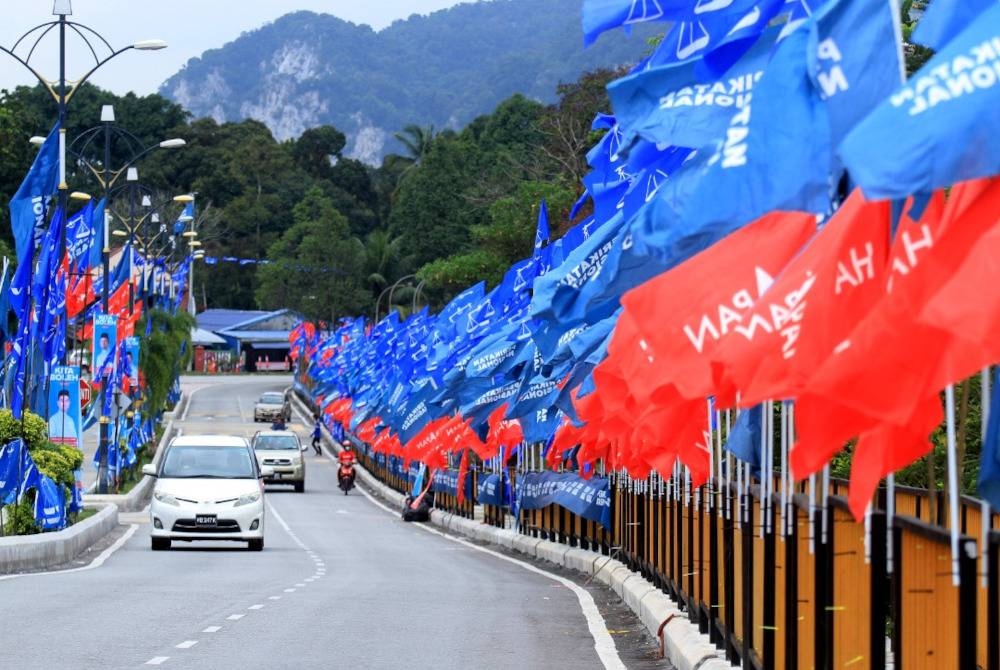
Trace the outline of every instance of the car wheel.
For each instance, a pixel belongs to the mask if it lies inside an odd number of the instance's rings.
[[[297,493],[301,493],[304,492],[304,481],[298,481],[300,482],[295,482],[294,486]]]
[[[262,551],[264,547],[264,542],[263,538],[257,538],[248,540],[248,551]]]
[[[171,544],[171,540],[168,538],[155,537],[151,537],[151,549],[155,551],[166,550],[170,548]]]

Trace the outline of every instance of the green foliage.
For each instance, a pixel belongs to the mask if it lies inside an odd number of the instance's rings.
[[[448,294],[455,294],[481,280],[485,280],[492,285],[498,284],[509,265],[502,257],[487,249],[477,249],[466,253],[457,254],[426,264],[418,273],[418,278],[425,281]]]
[[[369,296],[360,278],[363,261],[363,244],[351,236],[346,218],[335,209],[332,202],[314,187],[292,211],[294,223],[269,250],[268,257],[271,262],[258,268],[259,286],[257,296],[259,303],[267,308],[289,307],[312,321],[327,320],[334,321],[336,317],[356,314],[364,308]]]
[[[136,332],[145,332],[147,320],[153,320],[149,336],[143,337],[140,352],[139,368],[146,382],[147,396],[145,403],[145,411],[151,416],[156,416],[166,409],[168,394],[179,372],[188,366],[192,354],[191,339],[191,330],[195,324],[194,318],[186,312],[182,311],[175,314],[155,309],[145,313],[137,325]]]
[[[82,452],[78,449],[64,445],[51,445],[41,447],[31,452],[32,457],[40,472],[66,487],[75,487],[75,480],[74,471],[82,465],[83,459]]]
[[[44,418],[29,411],[25,411],[20,420],[14,419],[9,409],[0,408],[0,444],[5,444],[15,438],[20,437],[24,439],[30,450],[38,449],[48,444],[48,423]]]
[[[4,528],[5,535],[24,535],[37,534],[41,532],[34,520],[34,506],[35,490],[30,490],[24,497],[21,502],[3,507],[7,522]]]

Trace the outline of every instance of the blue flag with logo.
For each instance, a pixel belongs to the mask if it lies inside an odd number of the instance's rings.
[[[756,84],[763,75],[779,28],[772,28],[720,79],[703,81],[695,71],[698,63],[689,62],[653,68],[634,73],[610,83],[607,88],[617,121],[622,130],[622,142],[628,146],[637,134],[653,144],[699,147],[722,138],[734,113],[749,104]]]
[[[851,176],[870,199],[896,199],[945,187],[960,181],[997,174],[1000,170],[1000,71],[1000,3],[993,3],[992,7],[982,13],[910,79],[854,128],[839,146],[839,153]]]
[[[20,480],[21,451],[25,449],[22,438],[15,438],[0,447],[0,503],[9,504],[14,501],[18,491]]]
[[[747,14],[754,6],[757,0],[585,0],[582,11],[582,22],[585,47],[594,42],[601,33],[619,27],[628,27],[634,24],[655,21],[684,21],[691,22],[707,12],[716,11],[719,17],[726,15],[736,16],[737,20]]]
[[[56,191],[59,173],[58,167],[59,127],[57,122],[39,150],[26,177],[10,201],[9,206],[16,253],[19,264],[24,263],[26,259],[30,261],[34,238],[44,227],[47,201]]]
[[[539,206],[539,210],[536,227],[536,231],[534,243],[535,252],[538,253],[548,241],[550,237],[548,212],[547,211],[547,205],[545,199],[542,199]]]

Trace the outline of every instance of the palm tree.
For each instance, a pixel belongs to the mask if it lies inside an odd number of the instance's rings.
[[[406,155],[390,154],[385,157],[383,165],[389,171],[396,174],[395,186],[390,196],[391,202],[395,202],[400,186],[405,178],[413,168],[418,167],[429,151],[435,136],[433,125],[425,127],[414,124],[409,124],[400,132],[394,133],[394,137],[406,148]]]
[[[383,289],[389,282],[388,278],[390,273],[400,256],[401,238],[392,236],[386,229],[375,229],[369,233],[364,242],[364,248],[365,268],[368,275],[367,280],[372,290],[374,295]]]

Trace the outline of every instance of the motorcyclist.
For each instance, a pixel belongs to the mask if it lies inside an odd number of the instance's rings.
[[[317,455],[321,454],[321,450],[322,424],[321,420],[317,416],[312,433],[312,445]]]
[[[354,474],[354,466],[356,461],[356,457],[353,451],[350,443],[345,441],[342,450],[338,455],[339,468],[338,471],[338,482],[343,482],[344,479],[349,479],[353,484]]]
[[[285,430],[287,429],[285,421],[283,417],[279,415],[279,417],[275,419],[271,426],[271,430]]]

